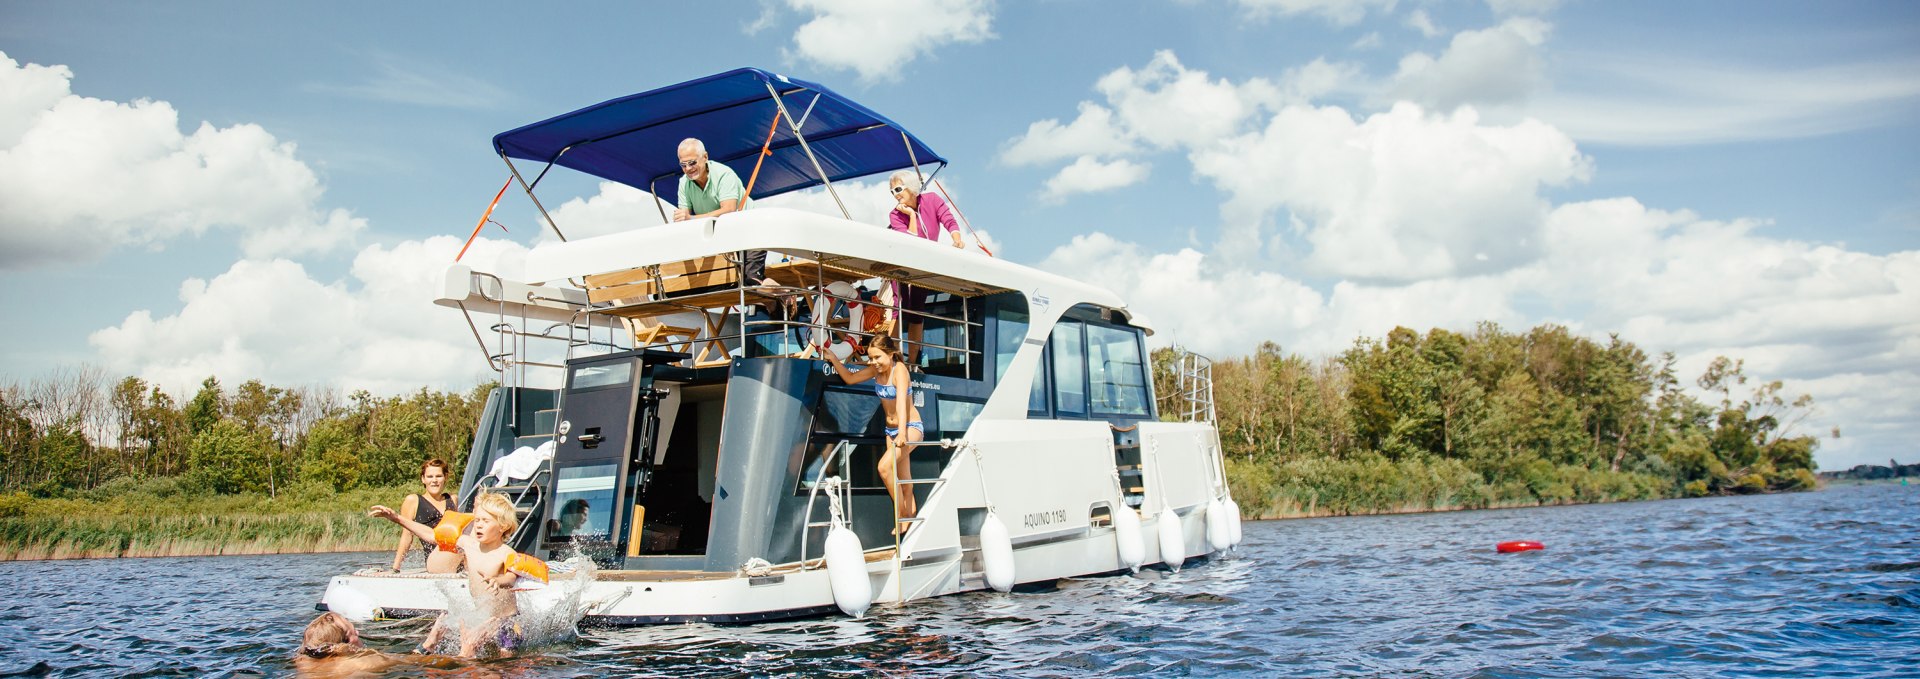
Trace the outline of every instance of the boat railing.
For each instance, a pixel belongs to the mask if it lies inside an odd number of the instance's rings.
[[[1170,405],[1171,414],[1187,422],[1216,422],[1213,376],[1213,362],[1207,357],[1177,347],[1174,362],[1174,391]]]

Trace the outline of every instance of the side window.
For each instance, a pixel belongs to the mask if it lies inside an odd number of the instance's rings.
[[[1079,321],[1063,320],[1053,328],[1051,338],[1055,407],[1058,413],[1064,415],[1084,415],[1087,409],[1086,388],[1086,374],[1087,362],[1084,350],[1083,323]]]
[[[1049,392],[1047,379],[1049,371],[1048,367],[1050,357],[1043,346],[1043,352],[1040,360],[1034,372],[1029,397],[1029,415],[1040,416],[1044,417],[1050,413],[1048,401]]]
[[[1145,365],[1142,357],[1137,330],[1094,324],[1087,326],[1088,366],[1089,373],[1091,408],[1097,414],[1144,417],[1148,415],[1148,400]]]
[[[995,361],[995,385],[1004,374],[1015,355],[1022,346],[1028,330],[1030,321],[1029,314],[1023,309],[1014,309],[1003,302],[996,310],[994,315]]]

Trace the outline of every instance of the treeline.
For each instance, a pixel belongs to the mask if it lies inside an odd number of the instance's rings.
[[[1219,361],[1213,368],[1218,425],[1234,493],[1246,513],[1261,516],[1318,515],[1531,505],[1807,489],[1815,487],[1812,455],[1818,440],[1795,430],[1813,408],[1810,396],[1787,400],[1782,382],[1753,382],[1740,361],[1718,358],[1692,383],[1713,399],[1705,403],[1684,390],[1670,353],[1654,358],[1615,335],[1602,344],[1548,324],[1517,335],[1485,323],[1468,334],[1395,328],[1383,341],[1365,337],[1337,357],[1312,361],[1268,342],[1249,357]],[[1154,362],[1163,412],[1181,412],[1173,350],[1159,350]]]
[[[465,394],[422,390],[403,396],[380,398],[361,390],[345,396],[328,389],[271,387],[252,379],[230,390],[210,376],[191,397],[181,401],[136,376],[109,383],[97,368],[63,369],[30,383],[0,386],[0,496],[10,494],[52,499],[81,493],[100,498],[102,490],[141,489],[161,493],[258,494],[272,499],[297,486],[334,491],[416,484],[420,463],[435,456],[455,465],[453,486],[471,442],[474,426],[491,385],[482,385]]]

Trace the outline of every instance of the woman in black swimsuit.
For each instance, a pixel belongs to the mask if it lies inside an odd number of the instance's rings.
[[[435,526],[450,507],[452,497],[444,491],[448,470],[447,463],[435,457],[423,463],[421,479],[425,492],[420,494],[409,494],[404,500],[400,515],[427,526]],[[456,555],[436,553],[434,543],[420,541],[426,563],[427,571],[431,573],[448,573],[455,572],[460,561]],[[415,541],[415,537],[403,529],[401,539],[392,563],[392,570],[399,572],[407,553]]]

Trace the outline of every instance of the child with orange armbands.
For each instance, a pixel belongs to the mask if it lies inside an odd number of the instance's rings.
[[[469,591],[478,610],[487,616],[485,622],[464,629],[460,635],[460,656],[475,658],[483,648],[494,647],[509,655],[518,643],[517,622],[518,609],[513,590],[520,577],[530,577],[544,582],[546,574],[545,564],[536,558],[518,553],[505,544],[505,539],[518,525],[513,505],[504,495],[483,492],[475,501],[475,509],[466,535],[457,527],[449,528],[444,520],[436,537],[436,530],[410,520],[383,506],[373,506],[368,515],[394,522],[424,540],[433,540],[445,546],[450,539],[464,562]],[[448,618],[443,614],[422,646],[430,652],[445,633]]]

